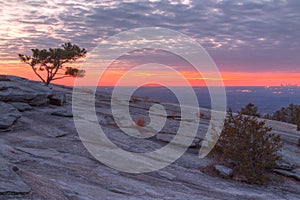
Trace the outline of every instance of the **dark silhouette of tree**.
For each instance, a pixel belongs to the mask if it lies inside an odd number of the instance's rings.
[[[258,110],[256,106],[252,103],[250,103],[245,106],[246,107],[241,108],[240,114],[241,112],[241,114],[253,116],[260,117],[260,114],[256,111]]]
[[[37,49],[31,49],[32,53],[32,56],[22,55],[24,54],[18,54],[21,61],[31,66],[32,69],[37,76],[42,80],[45,85],[49,85],[51,81],[68,77],[83,77],[85,72],[85,71],[77,68],[69,67],[65,67],[65,64],[74,62],[81,58],[85,57],[87,52],[84,48],[82,49],[78,46],[74,44],[68,43],[64,43],[61,48],[57,48],[41,49],[43,50]],[[63,74],[58,72],[61,70],[66,70]],[[43,72],[46,72],[44,76]],[[56,76],[59,75],[61,76]]]

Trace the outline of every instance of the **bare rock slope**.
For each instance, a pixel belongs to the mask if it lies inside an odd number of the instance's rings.
[[[281,176],[284,180],[271,182],[268,186],[260,187],[208,175],[200,171],[199,168],[205,166],[211,161],[207,158],[199,160],[197,147],[208,126],[208,119],[201,119],[199,133],[192,147],[177,161],[164,169],[155,172],[140,174],[131,174],[117,171],[104,165],[91,156],[82,143],[75,128],[71,110],[71,97],[72,89],[68,87],[55,86],[51,89],[43,87],[38,83],[15,77],[1,77],[0,78],[0,103],[1,111],[0,115],[1,123],[13,116],[8,127],[0,127],[0,199],[80,199],[84,200],[105,199],[217,199],[299,199],[300,193],[300,184],[297,178],[300,166],[299,149],[296,145],[297,141],[300,136],[294,125],[278,122],[270,121],[266,123],[274,128],[274,132],[281,135],[285,145],[282,154],[285,162],[277,169],[276,176]],[[123,133],[115,124],[110,109],[110,99],[108,95],[99,93],[96,97],[96,110],[98,119],[108,138],[117,145],[125,149],[137,152],[144,152],[159,148],[166,144],[166,137],[153,137],[142,142]],[[168,114],[167,126],[164,127],[160,134],[175,134],[178,120],[178,106],[166,103],[160,103],[166,107]],[[146,117],[149,108],[154,102],[137,98],[130,103],[130,111],[134,120],[145,116],[145,121],[150,120]],[[14,102],[19,102],[30,105],[31,109],[18,110]],[[55,90],[55,105],[49,104]],[[56,93],[66,93],[66,103],[63,96]],[[26,83],[28,87],[22,85]]]

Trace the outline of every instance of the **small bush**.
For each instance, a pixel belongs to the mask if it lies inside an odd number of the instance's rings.
[[[282,147],[281,141],[279,136],[272,134],[270,134],[271,128],[265,126],[265,121],[259,121],[253,116],[245,116],[240,112],[235,116],[230,110],[227,118],[225,121],[224,128],[213,152],[218,155],[222,162],[227,165],[232,167],[237,177],[245,177],[244,181],[256,184],[263,184],[267,183],[269,179],[267,175],[268,172],[272,171],[276,165],[276,160],[277,162],[280,158],[276,152]]]

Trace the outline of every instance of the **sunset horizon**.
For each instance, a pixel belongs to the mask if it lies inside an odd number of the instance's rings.
[[[300,86],[300,73],[284,73],[276,72],[278,73],[262,72],[258,73],[252,72],[220,72],[225,86],[271,86],[294,85]],[[31,80],[40,81],[40,79],[35,75],[30,67],[24,64],[17,60],[18,64],[16,65],[11,65],[8,61],[8,63],[12,69],[7,68],[5,63],[0,65],[0,74],[20,76],[20,77],[27,78]],[[206,86],[201,77],[198,73],[192,72],[182,72],[192,86]],[[101,79],[114,79],[114,83],[112,80],[111,82],[103,80],[101,84],[98,84],[98,86],[115,86],[115,82],[119,78],[125,73],[120,70],[117,76],[105,77]],[[54,84],[58,84],[63,85],[70,86],[74,85],[75,78],[70,77],[64,79],[53,81]],[[175,86],[177,83],[171,85]],[[132,85],[126,85],[129,86],[134,86]],[[136,77],[141,77],[140,75]],[[152,76],[155,77],[155,75]]]

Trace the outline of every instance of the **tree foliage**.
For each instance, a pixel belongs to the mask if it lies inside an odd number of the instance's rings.
[[[247,104],[244,108],[241,108],[241,114],[253,116],[260,117],[260,113],[259,115],[257,107],[252,103]]]
[[[290,104],[290,105],[286,107],[282,107],[282,108],[276,111],[275,111],[273,115],[266,115],[264,116],[265,118],[275,120],[284,122],[294,124],[298,125],[297,126],[297,130],[300,131],[300,105]]]
[[[280,149],[282,145],[280,137],[270,133],[271,128],[265,126],[265,121],[258,121],[256,117],[243,115],[241,110],[238,114],[233,114],[230,109],[227,119],[225,121],[224,128],[220,137],[217,143],[214,151],[226,165],[229,165],[233,167],[235,173],[239,176],[244,177],[246,182],[258,184],[265,184],[269,179],[266,173],[275,168],[276,163],[280,158],[277,153]]]
[[[297,124],[298,118],[298,113],[300,110],[300,106],[298,105],[290,104],[290,105],[286,107],[282,107],[282,108],[274,112],[274,113],[270,118],[274,120],[290,123],[295,124]]]
[[[74,62],[81,58],[85,57],[87,52],[84,48],[82,50],[79,46],[69,43],[64,43],[61,48],[57,48],[41,49],[43,50],[37,49],[31,49],[32,53],[32,56],[22,55],[24,54],[18,54],[21,61],[31,66],[32,69],[37,76],[42,80],[45,85],[49,85],[51,81],[68,77],[80,77],[84,76],[84,70],[79,70],[78,68],[70,67],[65,67],[65,64]],[[63,69],[66,71],[63,74],[58,72]],[[56,76],[60,74],[59,78]]]

